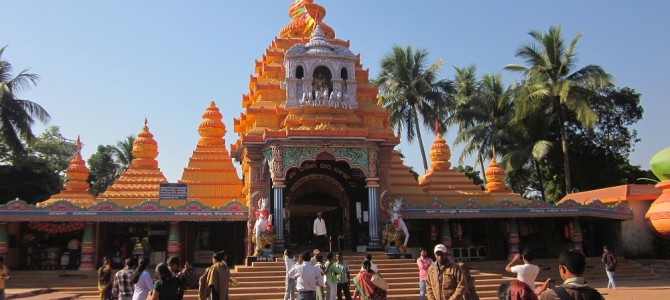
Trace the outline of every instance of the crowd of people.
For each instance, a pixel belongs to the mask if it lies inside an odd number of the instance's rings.
[[[188,261],[181,267],[178,257],[170,257],[166,262],[156,265],[154,281],[148,270],[149,258],[127,258],[122,269],[112,275],[111,258],[105,257],[98,271],[98,284],[101,300],[115,299],[124,300],[182,300],[186,289],[198,289],[198,300],[228,300],[229,287],[235,281],[226,262],[227,256],[223,250],[212,255],[212,264],[200,277]],[[284,300],[309,300],[360,299],[369,300],[386,299],[388,284],[381,275],[378,266],[372,262],[372,255],[366,254],[359,271],[353,278],[354,292],[350,291],[351,270],[342,253],[328,253],[324,258],[319,249],[304,252],[297,256],[288,248],[283,255],[286,273]],[[598,291],[588,285],[582,276],[586,266],[585,255],[576,251],[563,251],[558,258],[558,270],[563,283],[556,286],[551,278],[535,288],[535,282],[541,268],[533,263],[533,253],[527,248],[520,254],[516,254],[505,268],[507,272],[516,273],[516,279],[501,284],[497,290],[498,298],[502,300],[556,300],[573,299],[596,300],[604,299]],[[475,279],[471,276],[469,266],[461,262],[450,261],[447,248],[441,244],[434,246],[434,261],[424,249],[420,249],[420,256],[416,261],[419,272],[419,299],[439,300],[448,299],[479,300],[475,287]],[[604,246],[602,258],[608,278],[608,288],[616,288],[614,273],[617,266],[616,255]],[[4,299],[4,281],[10,278],[3,257],[0,255],[0,299]]]
[[[372,256],[368,253],[361,264],[361,269],[353,278],[353,298],[349,289],[350,270],[341,253],[328,253],[325,257],[316,249],[310,253],[308,250],[300,254],[297,258],[291,250],[285,250],[284,257],[286,272],[286,287],[284,300],[306,300],[363,299],[367,300],[386,299],[388,284],[382,277],[378,268],[372,261]],[[598,291],[588,285],[582,276],[586,265],[585,256],[579,251],[565,251],[560,254],[558,261],[558,270],[563,283],[555,286],[553,279],[549,279],[536,287],[535,282],[540,270],[539,266],[533,264],[533,253],[527,249],[520,254],[516,254],[505,268],[508,272],[516,274],[516,279],[501,284],[498,289],[498,298],[502,300],[556,300],[573,299],[596,300],[604,299]],[[425,249],[420,249],[420,256],[416,261],[419,272],[419,299],[440,300],[448,299],[471,300],[479,300],[475,287],[475,279],[470,273],[470,267],[462,262],[455,263],[449,259],[448,250],[443,244],[437,244],[433,252],[435,260],[429,257]],[[612,289],[616,287],[613,279],[616,257],[605,249],[602,259],[605,262]]]
[[[187,261],[182,268],[178,257],[171,257],[164,263],[159,263],[155,269],[155,281],[147,269],[150,263],[149,259],[145,257],[131,257],[124,260],[124,268],[112,275],[111,258],[103,257],[102,265],[98,270],[98,287],[101,300],[109,300],[113,299],[124,300],[182,300],[186,289],[198,289],[198,300],[229,300],[228,293],[230,285],[234,280],[230,274],[230,269],[226,262],[227,256],[223,250],[212,255],[212,265],[205,270],[201,277]]]

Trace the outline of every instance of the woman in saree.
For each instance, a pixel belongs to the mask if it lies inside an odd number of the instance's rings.
[[[372,278],[375,273],[371,267],[371,263],[369,260],[365,260],[362,264],[363,268],[357,275],[354,280],[355,289],[353,299],[374,300],[387,300],[386,291],[374,285],[372,281]]]
[[[111,264],[111,259],[108,257],[103,257],[102,264],[98,271],[98,287],[100,295],[100,300],[107,300],[111,299],[112,293],[112,284],[113,282]]]

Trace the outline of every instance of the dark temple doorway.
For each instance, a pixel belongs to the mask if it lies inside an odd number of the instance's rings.
[[[291,169],[287,174],[287,183],[285,191],[285,208],[284,212],[287,242],[289,248],[299,251],[311,249],[313,240],[313,225],[318,211],[322,212],[325,221],[329,239],[326,248],[332,251],[348,251],[354,248],[359,235],[351,228],[358,228],[357,205],[363,210],[367,210],[367,197],[364,174],[359,170],[351,167],[346,162],[337,162],[333,160],[317,160],[303,163],[300,167]]]

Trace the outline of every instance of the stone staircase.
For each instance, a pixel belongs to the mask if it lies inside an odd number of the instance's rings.
[[[282,260],[275,262],[258,262],[250,266],[237,266],[232,273],[239,281],[238,287],[232,288],[230,293],[231,299],[282,299],[284,290],[284,283],[285,270]],[[372,253],[374,262],[378,267],[380,273],[389,282],[388,299],[417,299],[418,293],[418,271],[415,259],[390,259],[381,253]],[[471,274],[476,278],[477,290],[482,299],[496,299],[496,290],[500,283],[509,280],[498,274],[482,273],[474,269]],[[350,265],[352,280],[360,268],[360,264],[364,258],[364,254],[358,253],[344,253],[345,261]],[[353,295],[354,286],[352,282],[350,289]]]
[[[670,273],[661,273],[657,271],[667,267],[665,270],[670,270],[670,261],[661,261],[666,263],[655,271],[648,265],[636,260],[631,260],[620,257],[618,259],[618,267],[615,274],[615,279],[620,280],[648,280],[664,278],[670,278]],[[536,285],[544,282],[547,278],[551,278],[560,283],[562,280],[559,273],[557,259],[537,259],[533,262],[540,267],[540,272],[536,281]],[[587,264],[583,276],[587,282],[592,282],[607,281],[607,277],[605,273],[605,267],[598,257],[588,257],[586,261]],[[479,261],[470,263],[471,267],[482,272],[486,272],[502,274],[506,276],[514,277],[514,274],[505,272],[504,269],[507,263],[506,261]]]
[[[97,299],[97,273],[93,271],[71,271],[53,270],[51,271],[11,271],[12,279],[7,282],[8,292],[8,299],[34,300]],[[230,299],[283,299],[285,270],[282,261],[275,262],[258,262],[250,266],[236,266],[231,274],[238,279],[239,285],[231,290]],[[381,274],[389,283],[388,299],[417,299],[418,291],[418,271],[414,259],[389,259],[382,253],[373,253],[373,262],[378,265]],[[513,274],[504,273],[505,261],[477,261],[468,263],[473,268],[472,274],[476,279],[476,289],[482,300],[497,299],[496,290],[501,283],[511,279]],[[631,279],[640,280],[670,278],[667,274],[661,274],[658,270],[666,266],[670,267],[670,261],[653,261],[631,260],[620,258],[616,277],[621,280]],[[586,281],[606,281],[603,265],[598,258],[587,258]],[[538,284],[548,277],[560,280],[557,269],[556,259],[539,259],[534,262],[542,267],[537,282]],[[362,253],[344,253],[345,259],[350,266],[354,277],[364,257]],[[197,300],[197,290],[188,290],[184,299]],[[652,273],[652,263],[656,271]],[[353,285],[349,288],[353,291]]]

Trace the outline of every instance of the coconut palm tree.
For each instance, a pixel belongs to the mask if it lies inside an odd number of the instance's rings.
[[[390,53],[384,56],[381,62],[381,71],[379,76],[371,83],[380,89],[380,104],[390,111],[390,119],[392,126],[396,128],[399,136],[405,127],[407,141],[412,142],[416,136],[419,144],[424,166],[424,171],[428,169],[427,161],[421,133],[421,122],[427,128],[432,128],[437,121],[439,130],[444,130],[445,126],[438,121],[444,118],[443,113],[449,109],[446,102],[452,87],[449,81],[437,79],[438,72],[444,60],[439,59],[427,67],[428,51],[424,49],[414,50],[410,45],[405,48],[395,46]]]
[[[515,118],[522,118],[528,115],[539,114],[547,114],[555,117],[560,133],[564,163],[565,182],[566,194],[571,191],[570,171],[568,149],[568,139],[565,126],[567,114],[574,114],[577,120],[586,126],[590,126],[596,121],[597,117],[589,104],[585,91],[608,86],[611,81],[611,76],[605,72],[603,68],[597,65],[589,65],[576,70],[576,58],[575,47],[581,36],[581,32],[566,46],[561,35],[561,27],[552,27],[545,33],[534,31],[529,33],[533,39],[533,43],[522,46],[516,51],[516,56],[524,60],[526,65],[514,64],[507,65],[504,69],[523,73],[529,86],[523,87],[516,102],[516,113]]]
[[[520,169],[531,163],[535,171],[538,179],[539,192],[543,201],[547,201],[544,190],[543,176],[541,170],[542,161],[548,154],[553,144],[546,139],[549,134],[548,123],[546,119],[540,117],[536,118],[528,117],[519,122],[510,122],[508,128],[501,144],[503,154],[502,164],[507,174]]]
[[[13,65],[2,58],[6,45],[0,49],[0,141],[4,144],[16,155],[22,155],[25,151],[21,138],[28,142],[32,141],[35,137],[31,129],[36,119],[43,123],[47,123],[51,116],[39,105],[28,100],[18,98],[17,94],[25,91],[35,84],[40,77],[36,74],[29,73],[25,69],[16,75],[12,75]]]
[[[115,157],[116,157],[117,161],[120,165],[119,174],[120,174],[127,170],[134,157],[132,152],[135,139],[134,135],[128,135],[125,139],[118,142],[114,148],[112,148]]]
[[[473,65],[462,69],[456,68],[457,104],[452,116],[452,123],[457,124],[459,128],[453,145],[466,144],[459,158],[459,164],[463,164],[464,158],[475,153],[475,164],[479,163],[483,174],[485,173],[484,160],[492,158],[494,154],[493,148],[499,143],[499,136],[505,135],[510,121],[513,115],[513,94],[514,84],[505,88],[501,74],[491,75],[486,73],[480,81],[476,81],[476,69]]]

